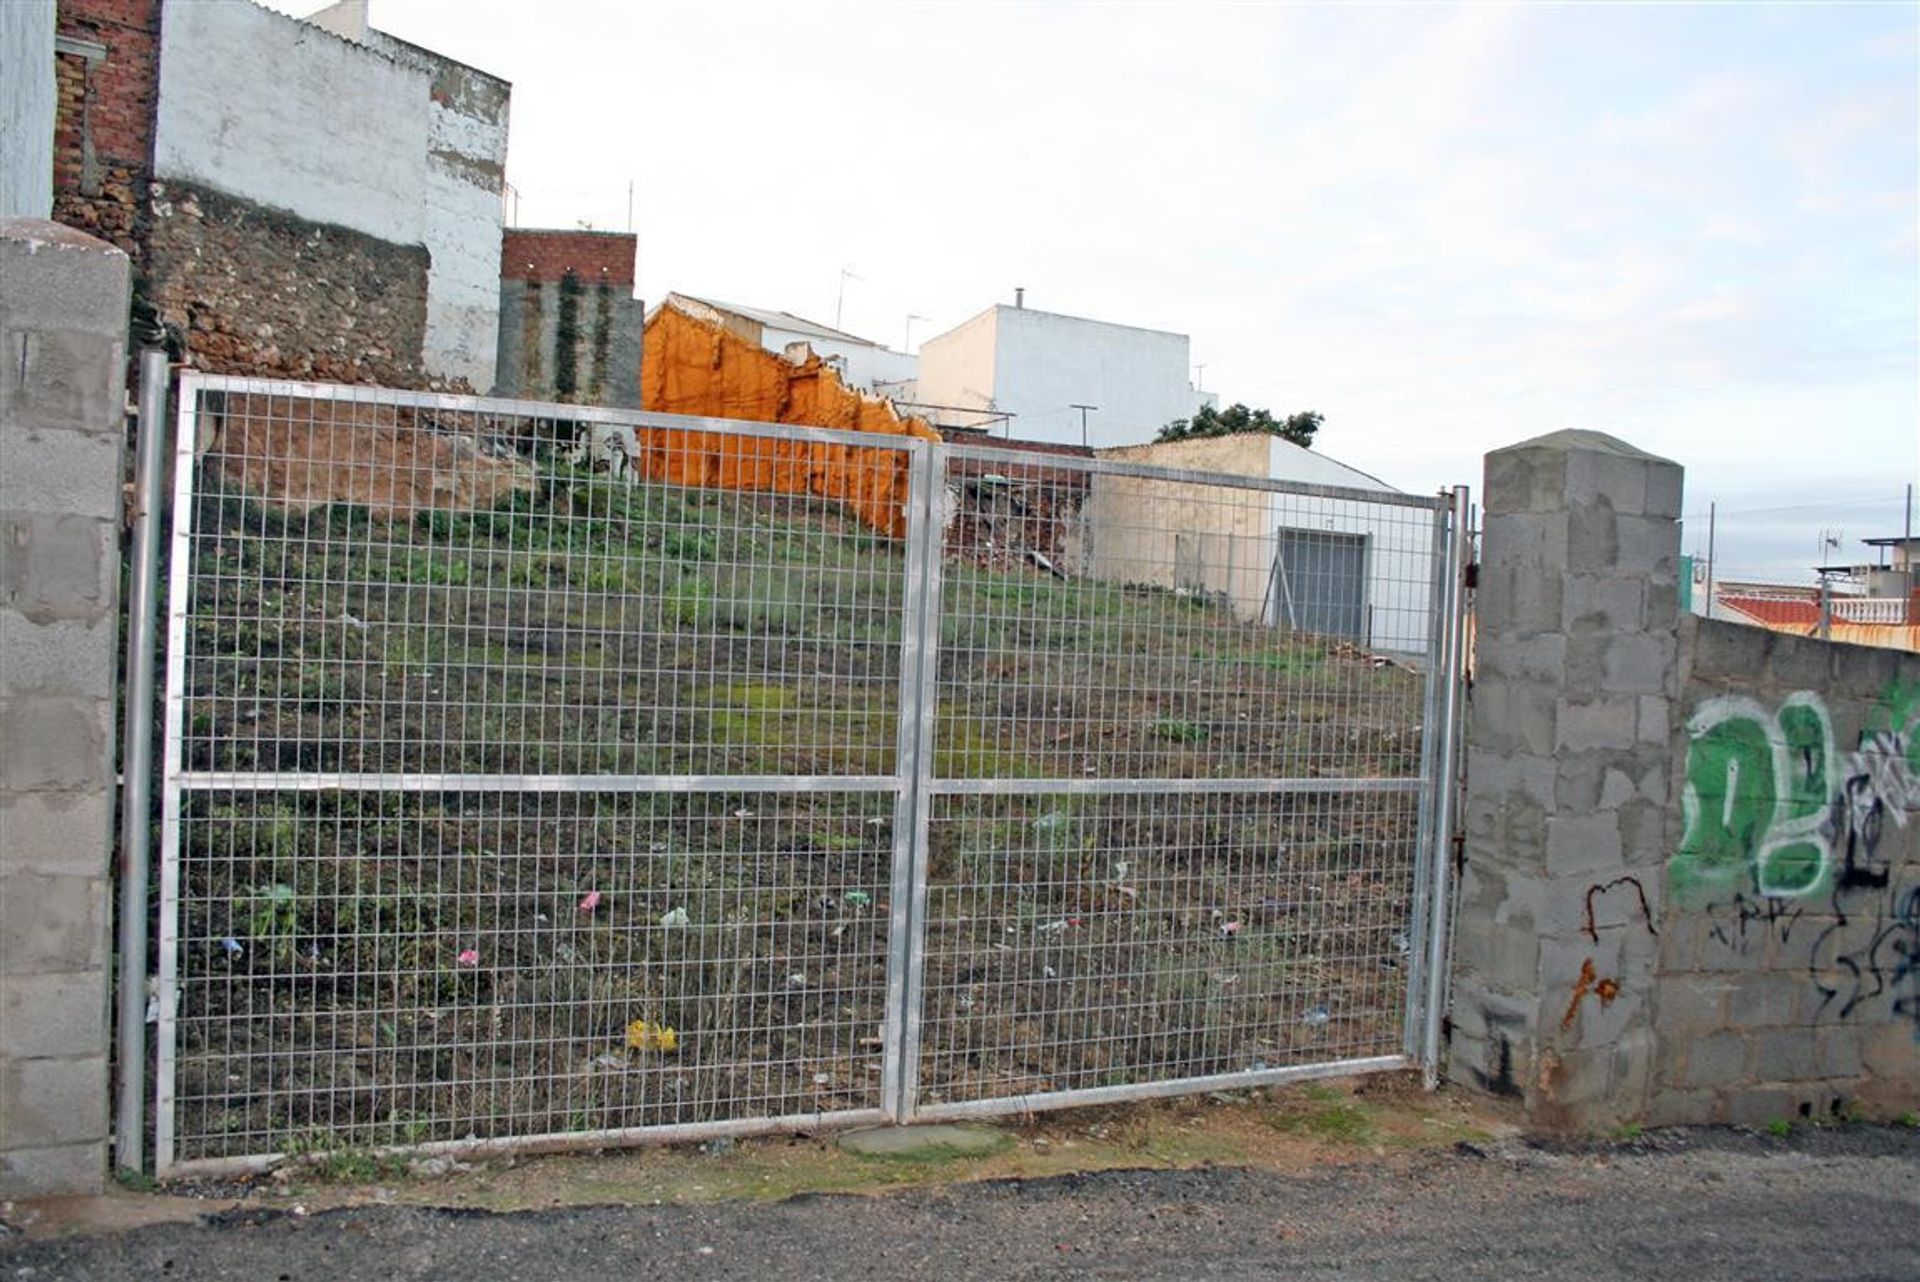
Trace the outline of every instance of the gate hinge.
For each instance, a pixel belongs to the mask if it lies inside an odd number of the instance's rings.
[[[1477,589],[1478,572],[1480,567],[1478,561],[1469,561],[1462,567],[1462,585],[1470,590]]]

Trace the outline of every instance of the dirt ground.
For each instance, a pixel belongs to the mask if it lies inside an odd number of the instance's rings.
[[[862,1158],[819,1136],[366,1171],[309,1166],[258,1180],[0,1207],[0,1277],[24,1279],[353,1279],[650,1277],[1235,1278],[1286,1276],[1401,1279],[1437,1277],[1910,1279],[1920,1275],[1920,1129],[1864,1123],[1754,1131],[1704,1129],[1557,1141],[1521,1135],[1510,1116],[1391,1076],[1114,1109],[1072,1111],[1005,1125],[1003,1150],[988,1158]]]

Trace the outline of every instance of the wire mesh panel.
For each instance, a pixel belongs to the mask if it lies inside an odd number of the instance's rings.
[[[1180,473],[1121,463],[955,448],[944,453],[947,519],[938,593],[939,653],[922,706],[933,727],[926,765],[924,910],[918,916],[914,1104],[922,1117],[1157,1093],[1228,1075],[1255,1080],[1305,1067],[1404,1064],[1423,929],[1418,892],[1441,612],[1444,508],[1436,499]]]
[[[908,794],[900,763],[911,588],[906,516],[919,441],[356,389],[190,377],[184,384],[172,571],[156,1143],[160,1167],[344,1145],[511,1139],[652,1127],[736,1126],[796,1116],[876,1115],[882,1103],[898,820]]]
[[[1434,1008],[1426,875],[1445,810],[1438,718],[1452,635],[1445,501],[934,444],[918,439],[472,398],[194,376],[183,380],[170,564],[154,1146],[162,1173],[330,1148],[608,1141],[1027,1107],[1406,1062]]]
[[[1400,1054],[1403,1042],[1414,864],[1415,798],[1412,794],[1152,794],[942,796],[933,815],[924,969],[925,1021],[921,1098],[924,1105],[1155,1083]]]

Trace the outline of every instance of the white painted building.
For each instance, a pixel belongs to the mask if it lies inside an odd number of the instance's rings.
[[[1013,415],[1008,427],[1012,436],[1032,440],[1110,448],[1149,441],[1170,421],[1189,417],[1216,398],[1195,388],[1190,379],[1190,341],[1187,335],[1052,313],[1019,306],[995,305],[920,346],[916,401],[929,406],[954,407],[962,413],[935,411],[936,420],[955,426],[986,426],[997,415]],[[1079,404],[1098,407],[1085,413],[1085,441]]]
[[[1435,524],[1431,508],[1357,497],[1228,491],[1194,482],[1096,474],[1084,510],[1090,575],[1153,584],[1221,600],[1243,618],[1287,629],[1345,638],[1373,651],[1418,655],[1429,646]],[[1369,474],[1277,437],[1249,433],[1104,450],[1099,457],[1182,471],[1248,476],[1391,495],[1400,492]]]
[[[661,305],[671,305],[696,318],[722,327],[774,354],[797,355],[795,344],[803,344],[837,370],[848,387],[882,396],[909,399],[918,364],[914,357],[864,338],[788,313],[717,301],[675,292],[668,295]]]
[[[0,0],[0,217],[49,218],[52,204],[52,172],[56,87],[54,67],[56,14],[53,0]]]
[[[162,7],[153,176],[200,184],[316,222],[336,224],[400,245],[424,245],[430,256],[423,363],[429,373],[486,388],[493,384],[498,320],[501,189],[508,145],[508,83],[369,28],[365,0],[344,0],[301,21],[242,0],[175,1]]]

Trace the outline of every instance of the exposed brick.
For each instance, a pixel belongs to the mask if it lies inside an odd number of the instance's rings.
[[[630,287],[634,284],[637,238],[630,233],[528,229],[507,229],[502,240],[501,275],[503,280],[558,282],[570,271],[582,282],[589,284],[600,282]]]

